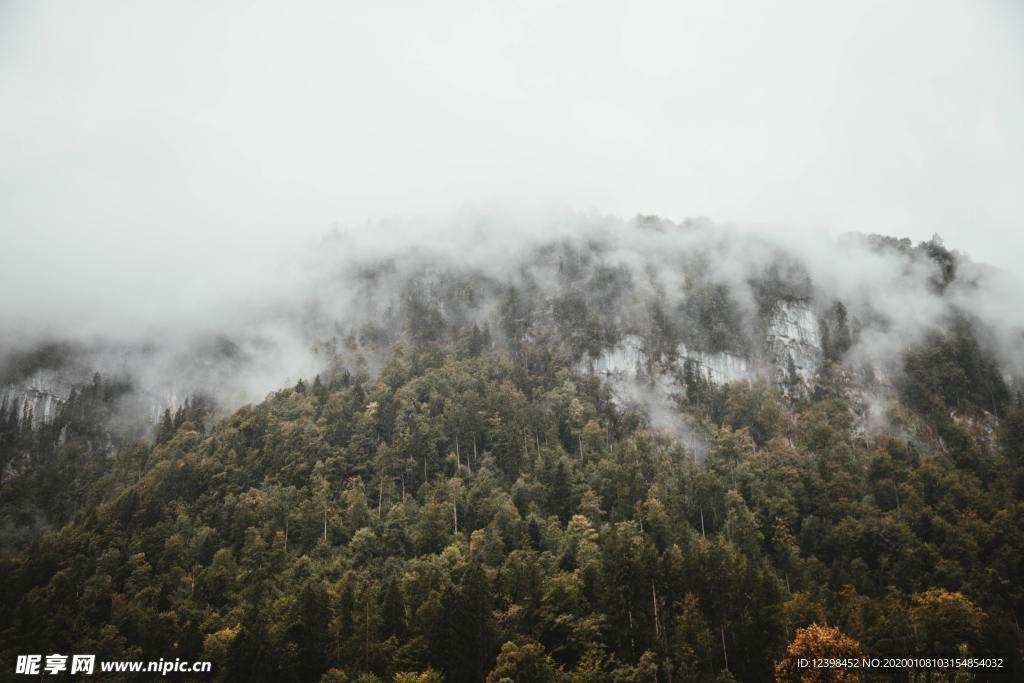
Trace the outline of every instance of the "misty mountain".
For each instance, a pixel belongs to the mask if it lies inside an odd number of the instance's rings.
[[[903,3],[609,2],[284,3],[262,0],[127,3],[13,2],[0,9],[0,678],[211,683],[735,683],[1024,681],[1024,117],[1024,3],[912,0]]]
[[[1,640],[5,657],[44,641],[57,651],[94,651],[108,657],[209,659],[216,680],[319,681],[702,681],[765,680],[807,649],[884,656],[995,653],[1020,671],[1022,456],[1024,449],[1021,327],[1002,276],[942,244],[859,234],[821,244],[783,243],[707,223],[571,217],[544,235],[483,240],[472,230],[457,230],[448,239],[363,248],[360,234],[334,232],[311,250],[274,294],[236,302],[232,314],[149,336],[113,327],[103,337],[44,337],[25,329],[4,353],[0,404]]]
[[[897,381],[905,351],[963,319],[1008,382],[1018,381],[1024,366],[1024,334],[1019,311],[1007,303],[1001,275],[946,249],[939,238],[913,247],[909,240],[851,235],[823,245],[785,244],[696,220],[678,225],[652,216],[625,221],[572,216],[550,227],[554,237],[484,238],[465,228],[435,243],[396,240],[391,247],[367,249],[349,232],[324,237],[298,266],[303,276],[277,291],[271,303],[227,302],[236,311],[231,319],[194,321],[173,331],[137,338],[112,328],[96,338],[40,337],[28,329],[12,336],[0,359],[0,405],[19,422],[50,423],[74,390],[90,385],[95,372],[126,385],[128,395],[117,400],[125,422],[156,422],[165,410],[176,411],[190,394],[212,397],[226,410],[261,397],[278,386],[315,374],[338,356],[379,368],[394,342],[447,342],[474,325],[503,348],[541,338],[556,341],[582,370],[647,383],[666,395],[679,389],[687,369],[716,384],[763,378],[789,391],[810,392],[821,364],[834,361],[856,372],[872,391],[883,391]]]

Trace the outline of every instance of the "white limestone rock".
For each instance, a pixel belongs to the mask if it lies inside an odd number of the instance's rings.
[[[752,379],[756,373],[753,363],[746,357],[727,352],[710,353],[694,349],[688,349],[685,344],[680,344],[677,350],[680,369],[685,361],[690,360],[706,380],[717,385]]]
[[[61,406],[67,401],[73,386],[69,380],[55,371],[40,370],[18,382],[6,385],[0,389],[0,404],[7,412],[17,405],[17,419],[19,423],[29,414],[31,422],[30,427],[34,429],[53,422]]]
[[[781,300],[773,308],[767,321],[765,344],[768,361],[772,364],[775,378],[779,383],[789,379],[790,359],[800,381],[806,384],[810,383],[822,362],[823,353],[821,335],[817,316],[807,302]]]

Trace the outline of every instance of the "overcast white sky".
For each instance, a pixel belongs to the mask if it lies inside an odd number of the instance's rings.
[[[0,0],[0,277],[6,317],[59,300],[84,308],[95,295],[136,307],[173,283],[206,281],[196,273],[221,269],[224,282],[244,281],[247,269],[264,266],[279,246],[342,224],[388,216],[441,215],[465,204],[556,206],[621,214],[654,213],[675,219],[698,215],[773,230],[869,231],[927,239],[934,231],[975,259],[1017,269],[1024,250],[1024,4],[1015,0],[795,2],[264,2],[62,2]]]

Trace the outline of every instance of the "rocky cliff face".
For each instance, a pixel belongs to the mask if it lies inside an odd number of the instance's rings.
[[[756,374],[756,365],[747,357],[728,352],[706,352],[695,349],[690,349],[684,344],[680,344],[677,348],[678,364],[681,368],[685,362],[689,361],[697,371],[709,382],[720,385],[753,378]]]
[[[580,372],[638,379],[647,377],[661,383],[674,384],[674,370],[681,370],[685,362],[691,362],[696,370],[706,379],[716,384],[722,384],[751,378],[754,374],[754,365],[746,357],[726,352],[712,353],[689,348],[684,344],[679,344],[676,349],[676,359],[653,365],[641,337],[637,335],[625,335],[620,343],[604,350],[595,358],[587,357],[578,362],[577,368]]]
[[[32,387],[8,385],[4,388],[0,404],[0,412],[14,412],[15,420],[20,424],[29,424],[33,429],[52,422],[66,399],[45,391]]]
[[[711,352],[679,344],[672,359],[653,364],[639,335],[625,335],[619,343],[603,350],[596,358],[585,357],[576,364],[580,372],[600,374],[614,379],[647,380],[669,392],[682,391],[678,379],[687,363],[706,380],[717,385],[763,377],[782,386],[797,384],[809,385],[822,362],[823,352],[818,316],[808,301],[780,300],[770,309],[763,326],[762,348],[750,356],[727,352]]]
[[[5,415],[13,414],[14,420],[21,426],[36,428],[52,422],[70,395],[73,385],[69,379],[54,371],[39,370],[20,381],[8,384],[0,388],[0,414]]]
[[[91,380],[83,379],[90,374],[83,368],[76,375],[49,370],[39,370],[21,380],[0,387],[0,416],[12,419],[22,429],[35,429],[53,423],[76,390],[80,392],[89,386]],[[139,420],[143,423],[157,424],[166,409],[174,412],[185,403],[174,389],[161,390],[143,390],[134,393],[122,412],[126,419]]]
[[[809,383],[822,363],[823,349],[818,318],[815,313],[806,302],[781,300],[773,307],[766,325],[765,345],[768,361],[772,368],[774,379],[781,383],[797,380],[805,384]]]
[[[581,372],[594,373],[611,376],[626,376],[639,377],[643,376],[648,360],[643,341],[638,335],[625,335],[619,344],[603,350],[597,358],[584,358],[578,364],[578,368]]]

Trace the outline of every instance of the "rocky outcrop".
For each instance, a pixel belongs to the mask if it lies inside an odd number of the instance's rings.
[[[813,379],[824,358],[818,317],[808,301],[780,300],[771,309],[764,322],[763,352],[753,358],[729,352],[710,352],[679,344],[671,361],[651,363],[646,353],[643,339],[636,334],[625,335],[618,344],[604,350],[598,357],[586,357],[576,365],[580,372],[595,373],[618,379],[646,379],[670,392],[683,390],[678,381],[687,362],[708,382],[720,385],[764,376],[783,386],[808,385]]]
[[[66,399],[31,387],[22,387],[10,385],[4,389],[3,395],[0,399],[0,414],[9,414],[13,411],[15,421],[20,424],[28,423],[34,428],[53,422],[60,408],[64,403]]]
[[[625,335],[619,343],[613,347],[603,350],[601,354],[595,358],[587,357],[579,362],[577,369],[585,373],[593,373],[607,375],[625,375],[637,377],[643,374],[648,361],[642,339],[637,335]]]
[[[755,366],[746,357],[726,352],[713,353],[689,348],[683,343],[677,347],[675,360],[651,364],[642,339],[637,335],[625,335],[619,343],[605,350],[598,357],[586,357],[577,363],[577,370],[583,373],[600,374],[614,379],[646,380],[668,393],[683,390],[678,380],[686,363],[692,363],[692,367],[706,380],[719,385],[751,378],[755,375]]]
[[[685,362],[690,361],[701,375],[710,382],[718,385],[750,379],[756,374],[754,365],[747,357],[727,352],[709,353],[694,349],[688,349],[685,344],[680,344],[677,350],[680,368]]]
[[[798,380],[805,385],[811,381],[821,364],[823,355],[822,342],[818,318],[807,302],[785,300],[781,300],[773,306],[766,322],[765,348],[768,362],[772,367],[773,376],[776,381],[783,384]],[[795,373],[796,377],[790,377]]]
[[[35,428],[52,423],[61,408],[70,396],[72,384],[56,372],[48,371],[38,371],[21,381],[0,388],[0,415],[10,415],[13,411],[13,418],[19,425]]]
[[[21,380],[0,387],[0,418],[12,419],[22,428],[35,429],[53,423],[75,390],[81,391],[90,385],[90,373],[83,369],[75,375],[49,370],[39,370]],[[185,403],[179,397],[179,392],[171,389],[160,391],[141,391],[134,394],[140,400],[128,410],[121,413],[124,418],[154,424],[159,422],[165,410],[170,410],[172,414]]]

